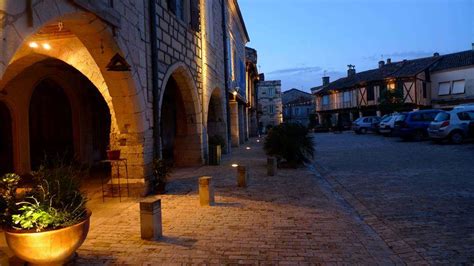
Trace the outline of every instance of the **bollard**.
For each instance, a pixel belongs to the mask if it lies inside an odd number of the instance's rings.
[[[247,187],[248,175],[248,170],[246,166],[238,166],[237,169],[237,181],[238,187]]]
[[[272,157],[268,157],[267,160],[267,175],[270,176],[275,176],[276,172],[277,165],[276,160],[276,158]]]
[[[204,176],[199,178],[199,189],[200,205],[203,206],[212,206],[214,203],[214,190],[212,182],[212,177],[210,176]]]
[[[140,214],[141,236],[142,239],[151,240],[156,240],[162,237],[162,227],[161,204],[161,200],[159,199],[157,200],[140,202]]]

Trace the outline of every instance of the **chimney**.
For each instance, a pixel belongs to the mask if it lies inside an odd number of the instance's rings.
[[[392,63],[391,58],[387,58],[387,60],[386,64],[391,64]]]
[[[321,85],[325,86],[329,84],[330,82],[330,77],[328,76],[323,76],[322,79],[323,84]]]
[[[436,52],[432,55],[435,57],[439,57],[441,55],[437,52]]]
[[[350,65],[352,64],[348,65],[348,69],[349,68],[347,72],[347,76],[350,77],[355,75],[356,74],[355,65]]]
[[[380,69],[381,68],[385,65],[385,63],[382,59],[381,62],[380,60],[378,64]]]

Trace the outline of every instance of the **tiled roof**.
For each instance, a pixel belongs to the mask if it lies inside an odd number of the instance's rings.
[[[468,50],[466,51],[444,55],[441,59],[431,70],[432,71],[439,71],[447,69],[456,68],[472,65],[474,65],[474,50]]]
[[[427,69],[437,62],[442,57],[426,57],[428,58],[423,58],[411,60],[407,60],[386,64],[379,68],[365,71],[357,73],[353,76],[341,78],[329,84],[323,89],[316,93],[319,94],[338,89],[345,89],[354,87],[358,85],[363,85],[368,82],[379,81],[386,79],[393,78],[412,77]]]

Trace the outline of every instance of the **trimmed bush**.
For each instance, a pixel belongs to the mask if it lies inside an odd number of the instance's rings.
[[[309,163],[314,156],[314,146],[313,137],[309,134],[309,130],[301,124],[292,124],[283,124],[275,127],[270,130],[265,140],[264,149],[267,155],[276,157],[280,163],[283,159],[290,167],[296,167],[304,163]]]

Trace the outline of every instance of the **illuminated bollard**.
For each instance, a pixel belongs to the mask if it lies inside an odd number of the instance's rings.
[[[214,190],[212,182],[212,177],[208,176],[204,176],[199,178],[199,189],[200,205],[203,206],[212,206],[214,203]]]
[[[162,225],[161,204],[161,200],[159,199],[157,200],[140,202],[140,214],[141,236],[142,239],[151,240],[156,240],[162,237]]]
[[[277,165],[276,158],[272,157],[268,157],[267,160],[267,175],[270,176],[275,176],[276,172]]]
[[[237,181],[238,187],[243,187],[243,188],[247,187],[248,177],[248,170],[246,166],[238,166],[237,169]]]

